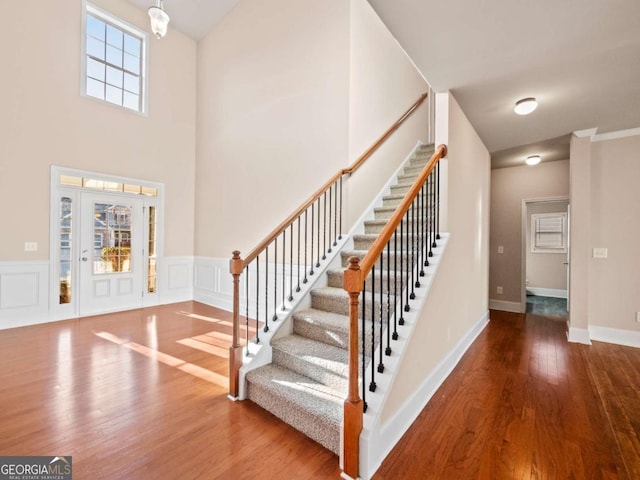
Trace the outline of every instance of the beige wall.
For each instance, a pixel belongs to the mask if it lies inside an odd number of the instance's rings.
[[[590,258],[589,277],[589,325],[599,326],[618,329],[640,331],[640,324],[635,321],[636,312],[640,311],[640,216],[638,211],[640,204],[640,135],[617,139],[591,143],[591,247],[608,248],[608,259]]]
[[[4,2],[3,7],[4,25],[0,32],[0,55],[3,65],[0,124],[0,202],[5,206],[0,237],[0,260],[43,260],[49,258],[49,180],[50,164],[165,183],[166,189],[165,201],[166,255],[191,255],[193,251],[193,186],[195,166],[195,42],[173,30],[161,42],[149,36],[149,115],[143,116],[80,96],[80,74],[82,1],[76,0],[59,2]],[[94,3],[144,30],[148,30],[148,15],[122,0],[99,0]],[[32,253],[24,253],[24,241],[38,241],[39,251]]]
[[[351,0],[349,128],[349,161],[353,162],[372,145],[381,134],[385,131],[429,88],[426,82],[366,0]],[[428,100],[421,106],[347,182],[348,200],[347,227],[352,226],[399,165],[419,140],[426,142],[428,133]]]
[[[494,300],[521,303],[522,253],[522,200],[527,199],[539,199],[551,197],[565,197],[569,195],[569,160],[545,162],[535,166],[522,166],[491,170],[491,206],[489,298]],[[498,245],[504,247],[504,254],[497,254]],[[496,294],[498,285],[503,287],[503,295]]]
[[[568,207],[568,200],[556,202],[529,203],[527,206],[527,221],[526,226],[527,230],[526,239],[526,274],[527,288],[541,288],[557,290],[567,290],[567,278],[568,266],[564,264],[567,260],[567,253],[560,252],[546,253],[537,252],[533,253],[531,250],[531,219],[533,214],[556,213],[567,213]]]
[[[227,258],[235,248],[245,254],[337,170],[345,166],[348,158],[349,92],[349,3],[338,0],[274,0],[270,2],[243,0],[198,44],[198,79],[196,211],[196,255]]]
[[[432,286],[425,308],[422,312],[403,361],[405,368],[401,367],[383,413],[383,422],[389,419],[438,366],[458,343],[487,313],[489,213],[490,155],[453,96],[449,95],[448,214],[448,225],[451,236]]]

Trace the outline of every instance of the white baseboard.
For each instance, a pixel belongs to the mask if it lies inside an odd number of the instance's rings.
[[[389,453],[409,428],[437,390],[451,373],[467,350],[489,322],[489,312],[487,311],[469,330],[441,361],[392,418],[379,428],[377,432],[371,434],[368,440],[378,445],[370,445],[367,465],[365,471],[360,473],[362,478],[371,478]],[[361,453],[363,439],[361,437]]]
[[[598,326],[589,326],[588,332],[590,336],[591,340],[638,348],[640,348],[640,331],[634,331]]]
[[[515,313],[523,313],[527,310],[523,306],[521,302],[513,302],[491,299],[489,299],[489,308],[493,310],[497,310]]]
[[[555,289],[544,288],[534,287],[526,287],[527,294],[533,294],[531,295],[550,297],[567,299],[567,290]]]
[[[590,334],[588,329],[579,328],[571,327],[569,323],[568,324],[569,328],[567,334],[568,341],[574,343],[579,343],[588,345],[592,345],[591,344]]]

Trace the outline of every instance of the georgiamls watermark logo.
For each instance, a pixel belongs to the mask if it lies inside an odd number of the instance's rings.
[[[0,480],[72,480],[72,456],[20,456],[8,457],[0,456]]]

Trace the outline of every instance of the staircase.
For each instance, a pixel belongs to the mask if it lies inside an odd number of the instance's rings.
[[[343,287],[343,272],[351,256],[363,257],[391,216],[434,151],[434,146],[420,146],[406,165],[387,195],[383,199],[382,206],[374,209],[373,220],[364,221],[364,234],[354,235],[352,248],[341,251],[342,268],[326,270],[327,286],[311,290],[311,308],[293,313],[293,334],[272,340],[272,363],[246,373],[247,397],[333,452],[339,455],[340,443],[340,429],[343,411],[343,404],[347,394],[348,362],[347,350],[349,331],[349,298]],[[407,259],[400,259],[399,264],[407,267]],[[371,338],[364,338],[368,346],[371,342]],[[387,275],[383,269],[381,275]]]

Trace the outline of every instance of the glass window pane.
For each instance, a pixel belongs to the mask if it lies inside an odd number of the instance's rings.
[[[138,185],[136,185],[124,184],[124,190],[122,190],[126,193],[129,193],[140,194],[141,187]]]
[[[106,89],[105,100],[111,103],[117,104],[122,106],[122,90],[118,88],[108,85],[106,85]]]
[[[59,304],[66,304],[71,302],[71,276],[72,270],[71,256],[72,216],[72,199],[68,197],[62,197],[60,205],[61,206],[59,223],[60,237],[59,247],[60,249],[59,256],[60,260],[59,269]]]
[[[104,100],[105,96],[105,84],[96,80],[87,77],[86,84],[86,94],[90,96],[98,98]]]
[[[121,192],[123,191],[123,187],[121,183],[113,182],[106,181],[104,184],[104,190],[106,191]]]
[[[107,25],[107,43],[121,50],[123,49],[123,32],[120,30],[110,25]]]
[[[124,90],[123,97],[123,106],[130,109],[138,111],[139,109],[139,96],[128,92]]]
[[[88,76],[103,82],[105,81],[105,65],[100,62],[90,58],[87,58],[87,74]]]
[[[87,15],[86,22],[87,35],[91,36],[97,39],[104,41],[105,39],[105,23],[101,21],[94,17]]]
[[[109,84],[116,87],[121,88],[123,87],[123,72],[117,69],[110,66],[107,66],[106,70],[107,82]]]
[[[96,203],[94,207],[94,234],[95,242],[93,264],[95,274],[108,273],[131,272],[130,254],[131,250],[131,219],[132,211],[131,207],[124,205],[119,205]],[[98,245],[102,245],[101,249]]]
[[[106,62],[118,67],[122,68],[123,62],[122,58],[123,52],[121,50],[107,44],[106,57]]]
[[[132,75],[128,73],[124,73],[124,88],[128,91],[134,94],[139,95],[139,77]]]
[[[140,75],[140,62],[139,57],[134,56],[124,52],[124,69],[127,71],[132,73],[136,75]]]
[[[152,187],[148,187],[142,186],[141,190],[143,195],[152,196],[157,196],[157,189]]]
[[[124,34],[124,50],[129,53],[137,57],[140,57],[141,42],[139,39],[127,34]]]
[[[82,186],[82,177],[64,175],[60,175],[60,184],[63,185],[78,186]]]
[[[101,60],[105,60],[105,43],[97,39],[91,38],[93,37],[88,37],[86,47],[86,54],[93,57],[97,58]]]

